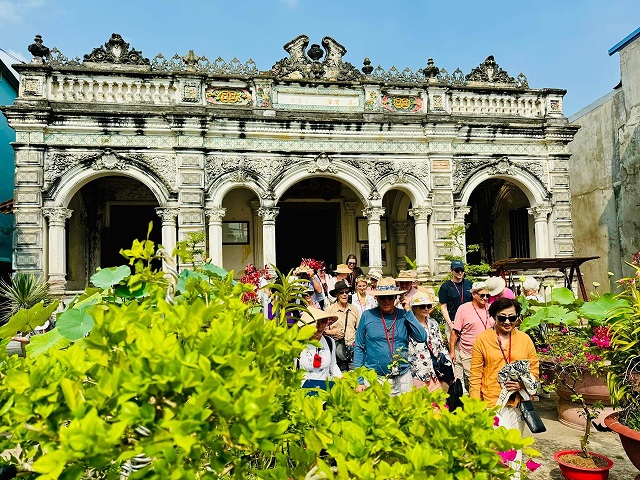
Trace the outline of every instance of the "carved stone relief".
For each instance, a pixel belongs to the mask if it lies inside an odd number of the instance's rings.
[[[473,159],[461,157],[453,157],[453,184],[454,192],[459,192],[462,187],[468,180],[471,176],[486,168],[489,175],[500,175],[517,176],[519,171],[526,171],[534,176],[546,187],[547,183],[545,178],[546,174],[545,162],[526,160],[528,161],[515,162],[506,157],[495,160],[487,159]]]

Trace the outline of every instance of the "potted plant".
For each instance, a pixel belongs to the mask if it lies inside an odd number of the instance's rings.
[[[608,416],[605,420],[605,425],[619,434],[623,447],[629,458],[636,468],[640,469],[640,327],[640,289],[640,270],[638,254],[630,265],[635,269],[635,276],[623,279],[618,282],[626,288],[620,297],[629,303],[618,308],[611,312],[611,350],[605,353],[605,358],[609,363],[607,381],[612,402],[619,411]]]

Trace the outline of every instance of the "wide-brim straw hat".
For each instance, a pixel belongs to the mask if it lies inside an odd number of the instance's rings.
[[[416,280],[417,280],[417,272],[414,270],[401,270],[398,275],[399,276],[393,280],[396,282],[412,282]]]
[[[377,284],[376,289],[369,292],[372,296],[388,296],[399,295],[406,292],[406,290],[401,290],[397,287],[393,278],[389,277],[384,277],[379,280]]]
[[[382,277],[383,276],[379,273],[374,271],[373,272],[369,272],[367,275],[370,279],[371,280],[379,281]]]
[[[485,285],[488,291],[491,296],[496,296],[502,293],[506,287],[506,283],[504,279],[499,276],[491,277],[486,280]]]
[[[299,327],[304,327],[302,326],[313,324],[319,320],[323,319],[336,317],[336,313],[329,313],[311,306],[307,307],[308,312],[303,312],[298,322],[297,323]]]
[[[329,294],[333,297],[337,297],[337,292],[343,290],[350,290],[350,286],[343,280],[337,281],[333,289],[329,291]]]
[[[348,274],[352,272],[346,264],[339,264],[334,271],[336,273],[344,274]]]

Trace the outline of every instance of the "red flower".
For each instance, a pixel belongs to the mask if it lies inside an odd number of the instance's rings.
[[[494,427],[498,427],[499,426],[500,420],[498,416],[494,416],[494,421],[493,425]]]

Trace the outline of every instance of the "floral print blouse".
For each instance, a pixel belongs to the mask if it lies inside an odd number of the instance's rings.
[[[425,343],[419,343],[410,338],[409,341],[408,358],[412,377],[425,382],[432,380],[438,380],[434,370],[429,349]],[[438,325],[437,321],[429,317],[428,322],[427,335],[427,343],[434,355],[441,353],[445,354],[446,358],[450,359],[449,351],[447,349]]]

